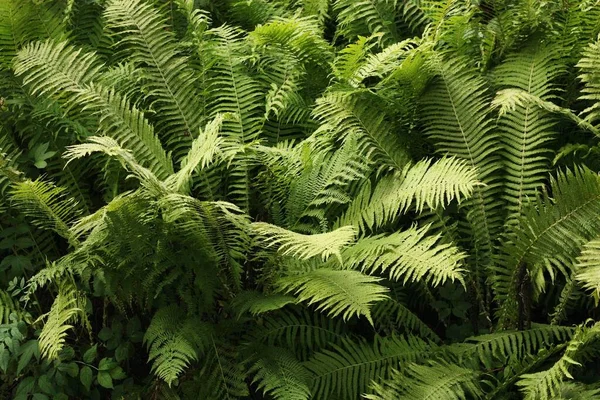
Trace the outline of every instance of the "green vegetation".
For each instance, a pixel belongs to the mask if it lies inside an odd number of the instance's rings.
[[[587,0],[0,0],[0,399],[263,399],[286,400],[600,399],[600,328],[598,304],[600,293],[600,1]]]

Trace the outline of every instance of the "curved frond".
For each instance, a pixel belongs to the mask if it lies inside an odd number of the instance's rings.
[[[580,326],[567,346],[566,350],[562,356],[550,369],[532,374],[526,374],[522,375],[522,379],[517,383],[524,395],[524,400],[548,400],[557,398],[560,392],[562,382],[566,379],[572,379],[571,370],[582,365],[578,360],[581,359],[587,345],[591,342],[596,340],[600,335],[600,324],[595,324],[590,327],[584,326]]]
[[[333,396],[349,400],[358,399],[361,394],[366,393],[372,380],[376,382],[390,377],[393,370],[401,365],[419,360],[430,352],[430,346],[418,338],[411,336],[404,338],[395,336],[385,337],[375,336],[374,343],[367,343],[359,341],[344,340],[341,345],[332,346],[334,350],[326,350],[316,354],[305,364],[308,370],[314,374],[312,385],[312,393],[315,398],[327,398]]]
[[[597,238],[585,244],[581,253],[577,259],[576,274],[575,278],[581,283],[586,290],[590,290],[597,303],[600,298],[600,239]]]
[[[71,283],[62,283],[52,305],[51,309],[49,313],[40,317],[40,319],[47,319],[39,336],[39,342],[40,352],[43,357],[49,360],[53,360],[57,358],[65,344],[68,331],[75,327],[71,324],[84,317],[84,302],[76,288]]]
[[[449,279],[452,281],[457,280],[464,285],[462,262],[467,256],[453,245],[440,243],[440,235],[427,236],[428,226],[420,229],[415,227],[403,232],[398,232],[387,235],[377,235],[364,237],[343,253],[343,257],[347,264],[372,274],[381,272],[389,275],[390,280],[408,282],[421,282],[437,286],[444,283]]]
[[[530,271],[546,262],[560,262],[568,266],[572,266],[572,261],[579,253],[582,246],[600,233],[600,221],[596,216],[600,211],[600,179],[597,174],[587,169],[580,168],[573,171],[560,172],[557,178],[551,180],[552,198],[547,194],[538,197],[537,201],[529,205],[519,223],[522,228],[515,231],[507,239],[503,246],[503,254],[499,260],[499,265],[493,282],[497,297],[501,304],[503,318],[509,318],[503,322],[514,321],[516,294],[519,274],[525,269]]]
[[[318,310],[323,311],[332,317],[341,316],[345,321],[356,315],[365,316],[372,325],[371,310],[374,303],[387,299],[388,289],[376,283],[382,279],[369,276],[353,270],[341,270],[319,269],[313,271],[299,275],[294,275],[281,278],[276,282],[276,286],[282,291],[293,294],[302,302],[306,302],[310,305],[316,304]]]
[[[354,242],[356,233],[354,228],[350,226],[342,227],[330,232],[319,234],[308,235],[300,234],[274,225],[258,222],[252,224],[252,227],[258,235],[263,236],[267,247],[277,246],[279,252],[283,255],[288,255],[296,257],[302,260],[306,260],[318,256],[323,260],[327,260],[330,256],[335,255],[342,263],[341,252],[343,248]]]
[[[128,57],[143,67],[145,89],[155,101],[156,110],[161,114],[159,127],[166,144],[171,150],[189,144],[188,137],[196,137],[205,111],[201,108],[200,96],[195,89],[195,80],[192,69],[188,66],[187,61],[179,52],[175,36],[171,32],[162,15],[148,2],[140,0],[109,0],[107,4],[104,13],[108,26],[117,31],[126,32],[121,43],[128,48]]]
[[[144,335],[144,340],[149,352],[149,362],[152,362],[152,372],[170,386],[189,366],[193,362],[198,360],[199,355],[209,344],[210,331],[207,325],[197,318],[186,318],[178,307],[167,307],[157,311]]]
[[[344,215],[338,220],[336,224],[351,224],[357,226],[363,233],[367,228],[372,230],[383,226],[395,220],[413,204],[419,214],[426,207],[434,209],[440,206],[445,206],[455,199],[460,201],[471,196],[477,189],[480,184],[477,177],[477,170],[468,165],[465,161],[458,158],[450,157],[435,161],[430,159],[421,161],[413,165],[407,165],[400,172],[381,178],[372,192],[370,182],[365,184]]]
[[[482,398],[484,392],[481,386],[480,372],[449,363],[430,361],[428,366],[411,363],[400,371],[394,371],[389,380],[373,386],[374,395],[368,395],[364,398],[372,400],[392,400],[396,399],[419,400],[461,400]]]
[[[77,241],[69,230],[70,226],[81,213],[77,203],[74,199],[68,196],[66,188],[58,187],[51,183],[39,179],[34,181],[28,180],[16,183],[12,187],[10,194],[13,205],[30,218],[34,224],[42,229],[52,230],[74,245]]]
[[[308,383],[310,380],[310,375],[304,366],[287,350],[283,348],[268,347],[261,350],[257,360],[250,369],[250,373],[255,373],[253,381],[263,393],[269,394],[276,400],[309,400],[311,392]]]

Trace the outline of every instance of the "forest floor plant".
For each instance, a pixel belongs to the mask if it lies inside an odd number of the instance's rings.
[[[25,399],[386,399],[600,399],[600,322],[596,322],[600,295],[600,1],[592,0],[552,2],[524,0],[0,0],[0,398]]]

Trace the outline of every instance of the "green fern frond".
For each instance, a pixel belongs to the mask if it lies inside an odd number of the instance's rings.
[[[257,326],[256,331],[252,333],[252,337],[258,342],[271,346],[278,346],[290,349],[303,360],[307,359],[309,355],[335,344],[340,344],[346,333],[345,325],[341,319],[331,319],[321,313],[313,313],[305,309],[298,312],[294,311],[269,315],[264,318],[262,326]]]
[[[296,304],[296,299],[292,296],[277,294],[266,294],[255,291],[247,291],[237,294],[233,301],[232,305],[237,311],[239,316],[249,311],[254,316],[278,310],[290,304]]]
[[[170,386],[192,363],[198,360],[200,354],[209,346],[211,332],[207,325],[197,318],[186,317],[179,307],[171,306],[157,311],[144,335],[144,340],[149,352],[149,362],[152,362],[152,372]]]
[[[332,49],[328,42],[322,38],[322,33],[315,20],[309,17],[303,17],[285,18],[277,17],[265,24],[257,26],[253,32],[249,33],[248,38],[253,45],[258,46],[268,46],[271,51],[279,51],[288,52],[302,62],[307,62],[314,63],[320,67],[327,66],[332,59],[333,53]]]
[[[584,49],[582,57],[577,66],[580,71],[579,79],[586,85],[581,91],[580,99],[590,101],[591,105],[584,110],[585,119],[591,123],[596,123],[600,115],[600,68],[598,67],[600,60],[600,39],[591,43]]]
[[[573,334],[574,328],[555,325],[548,325],[534,324],[530,329],[519,331],[505,331],[475,336],[466,339],[465,342],[469,346],[457,348],[457,354],[461,359],[468,360],[475,356],[487,368],[492,368],[494,360],[504,361],[513,355],[518,358],[522,358],[529,354],[536,354],[541,350],[553,345],[559,345],[569,340]]]
[[[174,175],[167,180],[166,185],[173,188],[174,192],[181,192],[186,190],[190,186],[192,177],[195,171],[205,169],[214,162],[221,150],[224,140],[219,134],[223,121],[229,116],[223,115],[218,115],[206,125],[197,138],[193,140],[191,147],[187,155],[182,161],[181,169]]]
[[[385,337],[375,336],[373,343],[367,343],[359,341],[344,340],[341,345],[334,345],[332,350],[326,350],[316,354],[305,364],[307,369],[313,373],[312,391],[314,398],[327,398],[333,396],[349,400],[358,399],[361,394],[367,392],[368,388],[372,381],[376,382],[389,378],[394,369],[409,362],[414,362],[426,356],[430,350],[430,346],[423,341],[415,337],[409,336],[405,338],[395,336]]]
[[[453,245],[439,243],[440,235],[427,236],[428,226],[420,229],[415,227],[403,232],[398,232],[387,235],[380,235],[370,236],[360,239],[356,244],[345,251],[342,255],[347,264],[369,274],[386,273],[392,281],[415,282],[421,282],[437,286],[444,283],[449,279],[452,281],[457,280],[465,285],[463,275],[462,262],[467,256]]]
[[[387,300],[374,305],[372,312],[372,317],[376,328],[380,331],[405,332],[403,333],[411,332],[434,342],[440,342],[441,340],[438,335],[413,312],[397,300],[391,298]]]
[[[392,169],[401,170],[410,160],[406,145],[401,139],[386,115],[377,105],[382,100],[366,93],[352,92],[331,92],[317,100],[313,113],[317,120],[321,122],[320,132],[325,132],[337,140],[345,140],[349,137],[356,138],[360,152],[366,157],[381,165],[380,169]]]
[[[252,224],[252,227],[258,235],[264,237],[264,241],[268,247],[278,246],[278,251],[283,255],[293,256],[302,260],[306,260],[318,256],[324,261],[333,255],[337,257],[340,262],[342,262],[341,252],[343,248],[354,242],[356,233],[354,228],[350,226],[342,227],[330,232],[320,234],[308,235],[303,235],[274,225],[258,222]]]
[[[501,204],[499,183],[496,174],[502,166],[498,134],[493,129],[493,125],[489,116],[489,103],[486,84],[482,77],[472,70],[464,59],[456,58],[443,58],[438,54],[429,54],[428,64],[437,77],[424,96],[419,114],[426,126],[425,132],[433,140],[437,153],[448,154],[465,159],[470,167],[477,168],[479,181],[486,185],[475,189],[471,199],[463,204],[468,210],[467,218],[473,238],[474,256],[470,266],[478,282],[483,270],[492,264],[493,241],[498,237],[503,222],[502,215],[498,210]]]
[[[250,373],[254,374],[253,381],[263,393],[268,394],[277,400],[308,400],[311,395],[308,384],[310,380],[310,375],[304,366],[296,359],[294,355],[284,348],[279,348],[269,347],[260,349],[257,360],[250,369]]]
[[[552,199],[546,194],[541,196],[526,209],[518,224],[523,227],[510,234],[505,243],[493,283],[496,295],[501,304],[503,318],[505,323],[514,319],[516,297],[515,293],[518,283],[517,278],[524,268],[533,272],[533,267],[554,260],[568,266],[572,266],[572,261],[579,253],[582,246],[600,233],[600,222],[594,216],[600,212],[600,180],[597,174],[587,169],[579,168],[574,171],[561,172],[551,181]],[[552,264],[548,264],[547,268],[552,273]]]
[[[576,274],[575,279],[581,283],[586,290],[592,291],[592,294],[596,300],[596,304],[600,299],[600,239],[594,239],[584,245],[582,252],[577,259]]]
[[[27,180],[14,184],[11,189],[10,196],[14,206],[30,218],[34,224],[42,229],[52,230],[67,240],[73,245],[77,243],[77,241],[70,231],[70,226],[81,213],[81,211],[74,199],[68,197],[67,189],[55,186],[54,184],[39,179],[34,181]]]
[[[446,362],[429,361],[429,365],[410,364],[401,370],[393,372],[390,380],[373,386],[374,395],[366,395],[365,399],[376,400],[391,400],[400,398],[409,400],[461,400],[482,398],[484,392],[481,386],[480,373],[476,371]]]
[[[132,151],[136,158],[161,178],[173,173],[172,163],[142,112],[131,106],[130,102],[112,89],[105,88],[92,82],[97,79],[102,66],[94,53],[85,53],[67,45],[67,43],[39,42],[29,45],[19,52],[15,62],[15,73],[22,76],[25,83],[30,84],[34,94],[49,97],[59,102],[68,113],[76,120],[81,119],[85,125],[89,117],[98,118],[97,122],[102,133],[113,138],[126,148]]]
[[[84,300],[72,283],[63,282],[60,286],[49,313],[41,316],[38,320],[46,319],[45,323],[39,337],[39,342],[40,352],[43,357],[49,360],[53,360],[57,358],[60,351],[64,347],[69,330],[74,329],[74,325],[70,325],[80,319],[85,318],[84,311]]]
[[[590,327],[580,325],[567,346],[566,350],[562,356],[550,369],[535,373],[522,375],[522,379],[517,383],[524,395],[524,400],[546,400],[555,399],[559,395],[562,382],[567,378],[574,379],[570,371],[575,367],[583,365],[578,361],[581,357],[581,353],[585,350],[585,347],[598,338],[600,334],[600,324],[595,324]]]
[[[542,47],[538,49],[529,49],[510,57],[495,70],[497,84],[505,90],[498,93],[491,106],[501,104],[499,124],[505,156],[505,198],[508,203],[509,214],[506,224],[514,224],[522,214],[528,198],[534,197],[538,190],[545,182],[550,163],[550,152],[547,148],[549,142],[555,139],[554,122],[548,113],[529,101],[523,101],[524,97],[528,99],[540,99],[539,104],[545,102],[553,96],[556,90],[552,82],[561,70],[556,62],[556,53],[550,49]],[[514,88],[522,91],[517,98]]]
[[[318,269],[307,273],[280,278],[275,284],[282,292],[294,294],[300,302],[305,302],[309,305],[316,304],[318,310],[323,311],[332,317],[340,316],[346,321],[355,315],[364,315],[372,325],[371,310],[373,304],[387,298],[388,289],[378,284],[381,279],[369,276],[353,270],[340,270]]]
[[[104,13],[108,26],[117,32],[121,31],[126,32],[121,44],[127,47],[131,59],[141,66],[145,73],[144,85],[146,90],[155,101],[156,110],[161,113],[160,126],[161,136],[168,147],[173,150],[180,147],[187,147],[189,136],[195,137],[204,116],[203,111],[198,109],[200,95],[196,92],[193,72],[179,52],[175,36],[169,30],[164,18],[151,4],[141,0],[109,0],[106,5]]]
[[[394,174],[382,177],[372,192],[370,183],[366,182],[344,215],[337,221],[337,225],[344,224],[357,226],[362,233],[367,229],[375,229],[395,220],[413,205],[418,213],[422,212],[425,206],[431,209],[435,209],[440,206],[445,206],[455,199],[459,201],[473,195],[480,183],[477,177],[477,170],[469,166],[467,162],[458,158],[451,157],[442,159],[434,162],[430,159],[421,161],[413,165],[407,165],[400,171]]]
[[[336,33],[350,40],[354,40],[359,36],[368,36],[372,34],[382,33],[381,42],[386,44],[398,41],[400,35],[395,24],[396,10],[395,5],[397,1],[377,0],[363,0],[359,1],[347,0],[339,0],[334,2],[333,9],[337,13],[338,29]]]

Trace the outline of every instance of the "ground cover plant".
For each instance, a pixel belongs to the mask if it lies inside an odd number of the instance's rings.
[[[386,399],[600,399],[600,330],[598,302],[600,298],[600,2],[594,0],[101,0],[0,0],[0,399]]]

